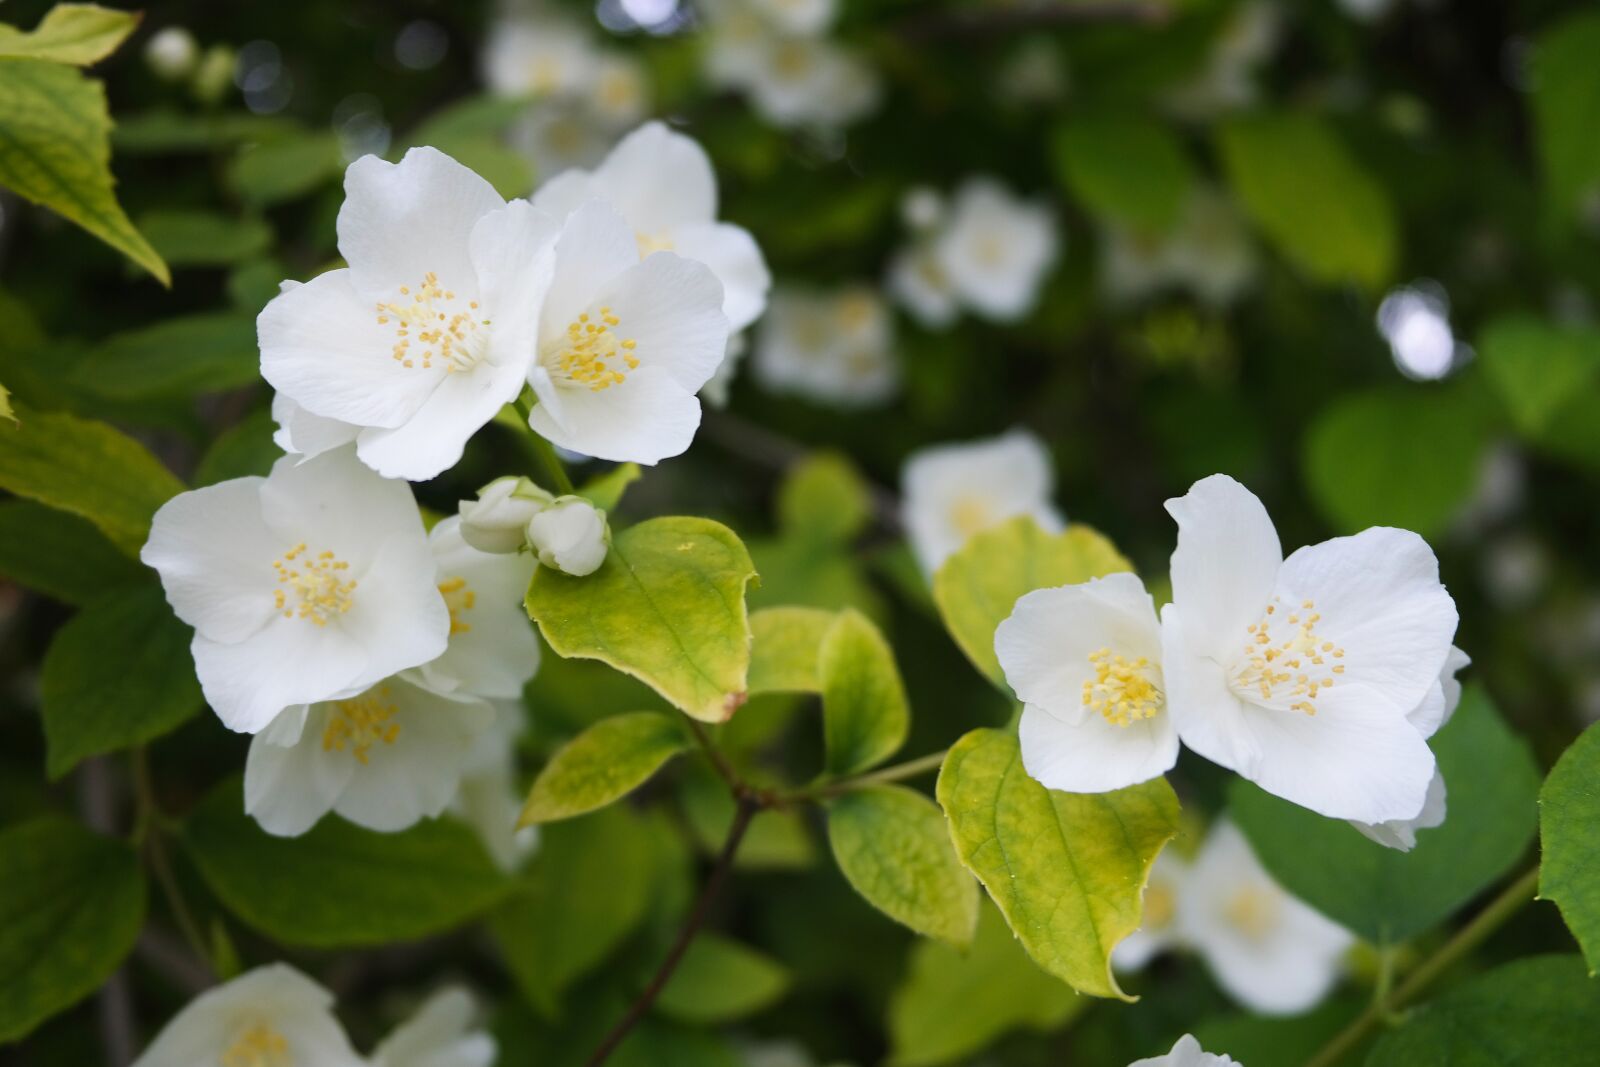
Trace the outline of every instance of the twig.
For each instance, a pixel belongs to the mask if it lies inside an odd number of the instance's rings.
[[[748,787],[738,776],[722,752],[718,749],[701,723],[685,715],[685,720],[719,776],[726,782],[736,798],[749,793]]]
[[[1539,869],[1537,865],[1519,877],[1436,952],[1416,968],[1390,996],[1376,1000],[1306,1062],[1305,1067],[1332,1067],[1359,1045],[1379,1023],[1414,1000],[1454,964],[1478,946],[1525,904],[1536,898]]]
[[[1173,14],[1168,4],[1147,0],[1037,0],[1031,3],[1014,3],[1006,6],[990,5],[961,10],[941,11],[908,19],[897,28],[901,36],[913,42],[948,37],[968,38],[978,35],[1001,35],[1044,28],[1101,24],[1139,24],[1156,26],[1166,23]]]
[[[667,955],[648,984],[619,1021],[606,1035],[586,1063],[586,1067],[600,1067],[646,1014],[666,985],[707,918],[711,907],[730,871],[737,851],[751,820],[761,807],[760,801],[751,795],[741,794],[725,842],[697,899]]]
[[[946,749],[882,769],[815,785],[781,795],[779,799],[781,803],[788,803],[826,799],[871,786],[899,781],[937,770],[941,767],[947,753]]]
[[[166,853],[160,809],[155,797],[146,752],[142,745],[133,750],[134,783],[138,806],[134,841],[141,846],[150,869],[161,888],[180,931],[198,957],[214,970],[206,941],[185,900]]]

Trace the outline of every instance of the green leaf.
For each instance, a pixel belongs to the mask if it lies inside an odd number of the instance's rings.
[[[141,16],[136,12],[119,11],[92,4],[62,3],[52,8],[31,33],[0,24],[0,58],[26,58],[82,66],[92,64],[111,54],[137,26]]]
[[[1225,121],[1219,129],[1219,152],[1234,190],[1244,208],[1282,253],[1317,283],[1355,282],[1370,289],[1380,286],[1392,276],[1397,256],[1398,230],[1388,193],[1346,149],[1329,125],[1310,115],[1261,113]]]
[[[111,141],[120,154],[168,154],[209,152],[245,143],[273,140],[295,135],[300,129],[293,121],[281,116],[268,116],[245,113],[200,114],[171,110],[156,109],[119,117]]]
[[[11,403],[10,392],[4,385],[0,383],[0,417],[14,424],[18,422]]]
[[[822,681],[819,672],[819,656],[823,640],[839,616],[835,612],[803,607],[777,607],[758,610],[749,615],[752,637],[752,655],[748,678],[749,691],[753,695],[774,692],[821,693]]]
[[[1046,533],[1031,517],[1017,517],[972,537],[940,567],[933,580],[934,597],[947,628],[968,658],[1009,697],[1010,692],[993,648],[994,631],[1010,615],[1018,598],[1035,589],[1082,583],[1105,574],[1133,569],[1108,540],[1087,526],[1075,523],[1059,534]]]
[[[641,785],[665,763],[688,747],[688,741],[676,720],[654,712],[637,712],[606,719],[584,731],[556,752],[534,782],[517,825],[521,826],[567,819],[609,805]]]
[[[777,504],[778,523],[786,537],[812,542],[843,545],[860,533],[871,518],[871,500],[859,474],[849,460],[839,454],[823,452],[808,456],[790,469],[779,489]]]
[[[1580,327],[1560,327],[1531,316],[1511,315],[1492,321],[1480,337],[1479,350],[1488,378],[1500,392],[1517,428],[1529,436],[1545,430],[1564,407],[1582,399],[1588,387],[1600,373],[1600,333]]]
[[[196,487],[211,485],[228,479],[250,476],[266,476],[276,461],[285,455],[272,438],[277,427],[267,411],[257,411],[216,437],[201,459],[195,471],[194,480]]]
[[[1489,440],[1484,424],[1468,406],[1466,393],[1413,386],[1343,395],[1319,413],[1305,437],[1303,470],[1314,500],[1341,533],[1353,533],[1375,524],[1411,529],[1428,538],[1441,532],[1473,492]]]
[[[1314,1010],[1295,1016],[1266,1016],[1244,1012],[1205,1020],[1193,1028],[1194,1035],[1204,1049],[1224,1050],[1239,1063],[1257,1067],[1301,1067],[1367,1006],[1371,996],[1346,993],[1331,996]]]
[[[979,909],[972,948],[964,951],[930,940],[914,945],[905,981],[891,995],[888,1012],[891,1067],[935,1067],[957,1061],[979,1051],[1010,1030],[1024,1028],[1047,1032],[1059,1028],[1089,1003],[1030,961],[994,906],[984,903]]]
[[[622,463],[585,483],[577,492],[600,509],[609,513],[615,510],[622,500],[627,488],[641,477],[639,465],[632,463]]]
[[[1577,955],[1539,955],[1516,960],[1472,979],[1409,1014],[1403,1025],[1379,1038],[1365,1061],[1367,1067],[1543,1067],[1590,1062],[1594,1059],[1594,1034],[1600,1027],[1600,996]]]
[[[872,622],[855,610],[841,612],[822,640],[818,658],[818,671],[822,687],[826,769],[830,775],[847,775],[866,770],[888,758],[903,745],[910,725],[910,710],[892,649]]]
[[[233,310],[166,319],[148,326],[116,334],[87,355],[75,367],[69,380],[80,388],[115,400],[137,400],[234,388],[249,385],[260,379],[260,361],[254,317]]]
[[[1539,897],[1556,902],[1567,925],[1582,948],[1592,971],[1600,969],[1600,852],[1596,848],[1596,828],[1600,826],[1600,726],[1591,726],[1563,754],[1539,791],[1541,858]]]
[[[432,142],[432,146],[483,177],[503,198],[525,197],[535,185],[534,169],[525,157],[503,144],[493,136],[446,136]]]
[[[145,569],[114,548],[92,524],[71,514],[27,500],[0,501],[0,576],[69,604],[82,605],[115,588],[134,582],[148,575]]]
[[[779,538],[752,539],[747,545],[761,578],[760,585],[749,592],[751,607],[804,606],[834,611],[852,607],[873,618],[881,618],[885,614],[881,600],[865,578],[851,550],[847,545],[784,536]]]
[[[130,222],[115,199],[110,168],[109,134],[111,127],[103,87],[74,68],[41,60],[0,58],[0,184],[32,202],[55,211],[119,251],[156,277],[165,286],[170,286],[170,273],[161,258]]]
[[[88,605],[58,631],[43,660],[40,684],[40,705],[47,745],[47,773],[52,780],[59,779],[85,757],[122,749],[166,734],[196,713],[203,704],[189,649],[193,631],[176,618],[158,586],[152,583],[108,593]]]
[[[330,814],[303,836],[288,839],[269,835],[244,813],[241,781],[236,777],[217,787],[192,813],[182,832],[190,856],[217,897],[244,922],[282,943],[325,948],[370,945],[414,939],[450,930],[487,911],[507,895],[511,886],[467,827],[450,819],[427,821],[400,833],[374,833]]]
[[[953,851],[948,829],[938,806],[921,794],[901,786],[877,786],[847,793],[829,806],[827,821],[829,838],[834,857],[849,883],[874,907],[920,934],[964,947],[971,943],[978,918],[978,888]]]
[[[228,171],[228,181],[235,192],[249,205],[259,208],[299,198],[330,184],[345,170],[337,138],[331,133],[298,132],[248,147],[232,161]]]
[[[139,227],[151,244],[170,266],[225,266],[242,262],[265,252],[271,247],[273,236],[271,228],[262,220],[253,218],[239,219],[215,212],[200,210],[163,210],[143,213],[139,219]]]
[[[951,748],[938,779],[937,793],[960,859],[982,882],[1034,962],[1082,993],[1129,1000],[1110,973],[1109,959],[1112,948],[1140,925],[1143,889],[1156,854],[1178,831],[1179,805],[1171,788],[1162,778],[1105,794],[1070,794],[1048,790],[1024,772],[1017,738],[1000,730],[980,729],[968,733]]]
[[[1194,170],[1178,138],[1162,123],[1130,113],[1077,113],[1055,130],[1053,160],[1061,182],[1095,215],[1143,231],[1166,231],[1174,225],[1194,179]]]
[[[19,427],[0,426],[0,488],[91,520],[118,548],[135,556],[148,535],[151,516],[159,506],[185,488],[145,447],[107,424],[62,413],[33,412],[24,411]]]
[[[1407,854],[1373,843],[1343,821],[1326,818],[1272,796],[1243,781],[1235,782],[1229,793],[1231,812],[1267,869],[1286,888],[1325,915],[1377,944],[1392,943],[1412,938],[1439,923],[1512,868],[1524,854],[1534,834],[1539,773],[1527,744],[1505,727],[1481,687],[1469,687],[1452,721],[1431,740],[1448,790],[1448,814],[1443,826],[1418,832],[1416,847]]]
[[[1535,132],[1535,141],[1548,198],[1555,217],[1568,226],[1578,220],[1584,198],[1600,184],[1600,145],[1593,135],[1595,116],[1600,110],[1600,72],[1593,60],[1600,47],[1600,15],[1586,11],[1566,18],[1539,35],[1531,56],[1531,103]]]
[[[750,655],[750,633],[744,601],[745,586],[756,574],[747,552],[735,534],[720,524],[701,518],[669,517],[649,520],[618,533],[600,570],[579,579],[546,567],[538,568],[528,590],[525,607],[552,648],[559,656],[598,659],[644,682],[684,712],[702,721],[717,722],[728,719],[746,699],[746,677]]]
[[[757,1013],[779,1000],[789,988],[789,976],[782,966],[764,954],[714,933],[702,933],[691,943],[680,964],[658,997],[655,1007],[664,1015],[684,1023],[707,1025],[731,1021]]]
[[[528,98],[499,96],[485,93],[459,100],[431,114],[413,132],[408,142],[408,146],[435,145],[444,140],[465,137],[494,137],[507,131],[513,123],[527,114],[529,103]]]
[[[5,876],[0,879],[0,1043],[23,1038],[45,1019],[71,1006],[103,985],[131,949],[145,918],[146,889],[136,856],[128,844],[99,836],[72,821],[52,816],[0,830],[0,856],[4,856]]]
[[[653,864],[649,825],[624,807],[610,807],[578,819],[544,828],[535,862],[517,892],[491,915],[490,925],[503,957],[527,1000],[546,1017],[555,1017],[560,1011],[562,994],[573,982],[594,970],[644,920],[651,898]]]

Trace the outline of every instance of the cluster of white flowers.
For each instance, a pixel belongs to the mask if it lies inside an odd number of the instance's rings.
[[[952,323],[963,308],[998,323],[1022,320],[1036,305],[1042,284],[1058,254],[1060,245],[1055,217],[1048,206],[1019,198],[992,176],[973,176],[962,183],[948,203],[931,189],[916,189],[906,196],[903,213],[913,234],[911,243],[892,258],[886,283],[899,302],[926,328],[944,328]]]
[[[356,1052],[333,1011],[334,995],[295,969],[282,963],[257,968],[198,996],[164,1027],[132,1067],[195,1067],[204,1063],[231,1067],[303,1064],[318,1067],[489,1067],[496,1059],[497,1044],[487,1032],[472,1028],[477,1008],[466,992],[452,988],[439,991],[364,1058]]]
[[[867,285],[853,284],[824,290],[788,285],[776,290],[757,337],[752,363],[753,378],[771,392],[796,395],[843,408],[873,407],[890,400],[899,389],[901,374],[895,348],[892,314],[877,292]]]
[[[881,90],[874,70],[853,52],[826,36],[836,18],[835,0],[701,0],[700,9],[706,22],[703,61],[706,77],[713,86],[743,92],[763,118],[777,126],[844,127],[871,112],[878,102]]]
[[[1284,890],[1267,874],[1237,826],[1225,820],[1215,823],[1191,864],[1168,848],[1157,857],[1145,889],[1142,927],[1118,944],[1112,962],[1119,970],[1136,971],[1158,953],[1171,948],[1188,948],[1198,953],[1227,993],[1253,1011],[1274,1015],[1297,1014],[1315,1006],[1338,981],[1346,951],[1354,944],[1354,936]]]
[[[1166,505],[1180,528],[1171,566],[1173,600],[1159,614],[1141,580],[1128,573],[1027,593],[997,630],[994,647],[1011,686],[1025,705],[1019,733],[1028,773],[1051,788],[1072,792],[1105,792],[1157,777],[1175,764],[1180,743],[1281,797],[1327,816],[1352,821],[1380,843],[1409,849],[1416,829],[1439,825],[1445,793],[1427,740],[1449,715],[1459,694],[1453,675],[1467,660],[1452,644],[1458,618],[1429,545],[1410,531],[1379,527],[1300,549],[1285,559],[1273,524],[1259,500],[1234,479],[1215,474]]]
[[[1115,303],[1135,302],[1167,289],[1184,289],[1205,305],[1222,308],[1234,302],[1255,283],[1260,265],[1256,247],[1237,208],[1223,192],[1208,185],[1198,185],[1190,194],[1172,231],[1155,235],[1112,224],[1102,230],[1100,279],[1105,293]]]
[[[652,93],[643,65],[625,52],[602,48],[588,28],[565,14],[536,3],[518,5],[490,25],[482,61],[484,81],[496,96],[529,100],[527,112],[513,128],[512,142],[541,175],[553,174],[570,167],[595,165],[623,132],[638,123],[650,110]]]

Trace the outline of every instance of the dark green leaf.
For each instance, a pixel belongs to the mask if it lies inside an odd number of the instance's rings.
[[[1543,858],[1540,874],[1540,897],[1555,902],[1593,969],[1600,969],[1600,851],[1595,834],[1600,826],[1600,726],[1591,726],[1561,757],[1539,791],[1540,830]]]
[[[0,501],[0,575],[70,604],[83,605],[110,590],[149,575],[145,569],[115,549],[91,523],[72,514],[26,500]]]
[[[702,1025],[731,1021],[759,1012],[777,1001],[788,990],[789,978],[783,967],[765,955],[739,943],[713,933],[702,933],[692,943],[656,1003],[656,1008],[663,1014],[678,1021]]]

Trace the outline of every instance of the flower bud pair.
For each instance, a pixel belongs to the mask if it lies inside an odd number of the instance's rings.
[[[515,553],[527,545],[539,556],[540,563],[576,577],[590,574],[602,564],[611,542],[604,512],[582,497],[570,495],[557,498],[525,478],[505,476],[479,489],[478,500],[460,502],[461,534],[468,544],[481,551],[499,554]]]
[[[460,501],[459,508],[461,520],[460,531],[464,540],[473,548],[492,554],[510,554],[519,551],[527,542],[528,523],[554,500],[553,496],[524,477],[506,476],[494,480],[479,490],[477,501]]]

